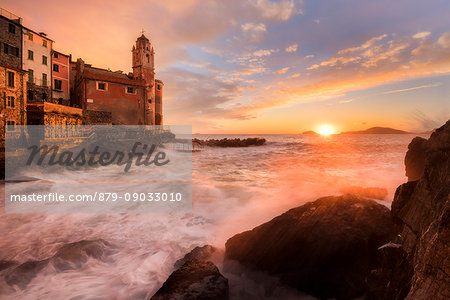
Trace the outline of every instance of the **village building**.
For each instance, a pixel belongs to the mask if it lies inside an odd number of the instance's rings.
[[[148,38],[141,34],[132,49],[132,64],[133,72],[127,74],[121,71],[112,71],[94,67],[79,59],[74,63],[69,55],[53,50],[53,41],[44,33],[23,26],[21,18],[0,8],[0,80],[1,112],[0,117],[1,141],[5,136],[5,125],[27,124],[32,125],[79,125],[83,124],[94,125],[163,125],[163,103],[162,96],[163,82],[155,78],[154,56],[155,52]]]
[[[9,130],[15,130],[15,125],[21,125],[26,124],[27,117],[26,112],[26,105],[27,101],[26,96],[25,77],[25,73],[22,69],[21,55],[22,45],[22,19],[0,8],[0,146],[3,150],[5,137],[5,131],[7,124]]]
[[[163,93],[163,85],[164,85],[162,81],[158,79],[155,80],[156,85],[155,90],[155,125],[162,125],[163,123],[163,116],[162,111],[163,109],[162,105],[163,105],[162,101],[163,97],[162,91]]]
[[[34,102],[51,101],[51,71],[52,49],[53,41],[48,38],[46,34],[42,32],[38,33],[28,28],[23,27],[23,35],[22,39],[23,43],[22,54],[22,69],[28,72],[27,89],[27,96],[28,102]]]
[[[136,43],[132,50],[132,62],[133,72],[126,74],[121,71],[111,71],[106,69],[96,68],[80,59],[75,62],[71,62],[70,77],[72,95],[73,103],[79,106],[85,110],[101,112],[110,112],[112,117],[111,122],[116,125],[162,125],[162,94],[163,82],[155,79],[154,56],[155,52],[150,42],[143,34],[136,41]]]
[[[70,62],[71,58],[70,55],[67,55],[53,49],[52,58],[52,68],[51,72],[52,76],[52,102],[65,105],[70,106],[70,80],[69,76],[70,68]]]

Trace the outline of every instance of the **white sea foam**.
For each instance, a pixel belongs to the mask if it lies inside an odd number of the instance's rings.
[[[396,187],[405,180],[403,160],[411,135],[359,135],[330,137],[326,138],[297,135],[287,136],[267,135],[268,144],[261,147],[239,148],[206,148],[203,152],[193,153],[193,209],[191,213],[148,214],[0,214],[0,259],[22,262],[51,257],[61,245],[85,239],[103,239],[113,244],[117,251],[105,261],[90,259],[81,269],[58,272],[49,264],[24,290],[9,286],[0,277],[0,299],[143,299],[157,290],[173,270],[173,263],[196,245],[211,244],[223,249],[226,240],[234,234],[250,229],[289,209],[322,196],[336,194],[345,186],[382,187],[390,192],[383,204],[389,206]],[[103,175],[114,177],[114,169],[107,169]],[[230,280],[232,289],[239,289],[234,280]],[[85,173],[86,178],[94,178],[95,174]],[[137,180],[144,174],[135,173]],[[255,282],[254,291],[259,289]]]

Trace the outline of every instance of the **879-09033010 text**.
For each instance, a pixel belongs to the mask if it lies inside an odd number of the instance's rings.
[[[11,194],[9,201],[12,202],[98,202],[113,202],[117,201],[136,202],[182,202],[182,193],[178,192],[177,193],[157,192],[124,193],[98,192],[88,194],[71,194],[67,195],[59,193],[51,193],[41,194],[37,193],[27,194]]]

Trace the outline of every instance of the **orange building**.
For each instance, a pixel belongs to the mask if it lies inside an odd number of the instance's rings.
[[[121,71],[112,71],[94,67],[86,63],[81,59],[71,63],[70,71],[72,98],[73,104],[80,107],[85,110],[111,112],[112,124],[121,125],[162,125],[162,92],[163,82],[155,79],[154,56],[154,50],[149,40],[142,34],[136,41],[136,43],[132,50],[132,62],[133,72],[126,74]]]

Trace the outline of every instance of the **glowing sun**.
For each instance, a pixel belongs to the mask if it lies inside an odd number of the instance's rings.
[[[321,125],[318,129],[317,131],[320,135],[327,136],[335,133],[334,128],[332,126],[328,125]]]

